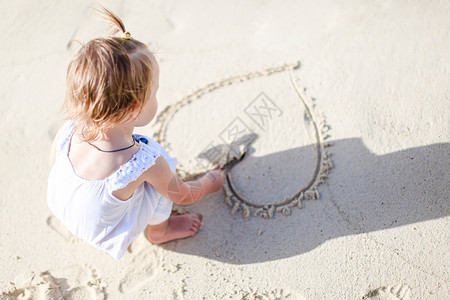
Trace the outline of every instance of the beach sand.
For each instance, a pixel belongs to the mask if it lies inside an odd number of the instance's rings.
[[[64,117],[61,108],[64,96],[66,67],[79,46],[74,40],[85,42],[107,32],[105,24],[89,9],[95,2],[2,2],[0,58],[1,165],[0,229],[0,299],[257,299],[449,299],[450,291],[450,187],[449,183],[450,139],[450,4],[446,1],[415,2],[399,1],[324,1],[165,1],[110,1],[101,3],[118,14],[134,37],[150,46],[160,63],[159,120],[135,131],[157,138],[177,160],[184,174],[208,169],[205,150],[231,143],[235,137],[254,137],[243,160],[228,172],[234,189],[225,188],[184,209],[204,215],[203,226],[196,236],[155,247],[141,235],[119,262],[72,235],[51,213],[46,204],[49,148]]]

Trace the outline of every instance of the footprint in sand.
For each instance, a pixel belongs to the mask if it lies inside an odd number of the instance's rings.
[[[49,216],[47,219],[47,226],[53,230],[61,236],[67,241],[74,244],[82,242],[82,239],[79,238],[74,235],[65,227],[63,223],[53,216]]]
[[[400,285],[390,286],[383,286],[371,291],[361,298],[364,300],[368,299],[373,300],[400,300],[398,299],[406,300],[410,300],[411,298],[411,289],[406,285],[402,285],[398,284]]]
[[[42,272],[38,275],[34,274],[29,275],[28,278],[16,279],[11,285],[8,291],[2,292],[0,299],[68,299],[75,300],[106,299],[107,296],[104,285],[96,270],[92,267],[86,265],[82,267],[74,265],[66,267],[62,270],[49,270]]]
[[[125,294],[130,293],[139,289],[146,284],[152,280],[155,276],[159,263],[159,257],[155,251],[147,248],[138,253],[132,260],[130,265],[135,266],[121,279],[119,287],[119,291]]]

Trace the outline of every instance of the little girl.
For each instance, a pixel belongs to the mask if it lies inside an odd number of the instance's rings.
[[[132,241],[142,232],[151,243],[158,244],[194,235],[198,230],[201,220],[196,214],[171,215],[173,203],[182,205],[196,202],[209,193],[218,191],[224,183],[223,171],[211,171],[198,180],[185,183],[175,174],[176,158],[170,157],[160,144],[147,137],[133,134],[134,128],[147,125],[155,116],[158,105],[156,95],[159,85],[159,67],[155,57],[144,44],[132,38],[120,19],[111,11],[104,9],[105,18],[123,32],[121,37],[97,38],[85,44],[69,65],[67,75],[67,87],[64,107],[69,120],[58,132],[53,143],[50,157],[51,171],[49,176],[47,200],[49,208],[73,234],[82,238],[94,246],[105,251],[117,259],[121,258]]]

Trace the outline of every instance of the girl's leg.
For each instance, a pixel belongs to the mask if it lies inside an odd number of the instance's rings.
[[[170,216],[167,220],[159,224],[155,225],[148,225],[144,233],[147,239],[154,244],[159,244],[167,242],[173,240],[187,237],[195,235],[201,223],[201,215],[191,214],[185,214],[181,215],[174,215]]]

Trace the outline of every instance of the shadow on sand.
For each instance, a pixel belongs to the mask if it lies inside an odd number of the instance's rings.
[[[193,212],[200,212],[204,215],[203,228],[195,237],[172,242],[163,246],[166,250],[205,257],[230,264],[248,264],[283,259],[308,252],[329,240],[345,236],[383,230],[444,217],[450,214],[449,187],[448,181],[450,177],[448,166],[450,155],[450,144],[436,144],[414,148],[378,156],[370,152],[363,144],[361,139],[356,138],[334,141],[330,149],[334,167],[325,184],[318,186],[322,199],[304,201],[304,209],[293,208],[291,216],[287,217],[277,213],[274,219],[263,219],[259,217],[251,217],[249,221],[245,221],[240,212],[233,216],[224,202],[223,191],[207,196],[189,209]],[[311,153],[312,145],[285,151],[261,157],[246,156],[248,163],[257,163],[262,166],[284,162],[286,157],[303,157],[305,152]],[[286,186],[297,183],[285,182]],[[275,193],[269,189],[266,193]]]

